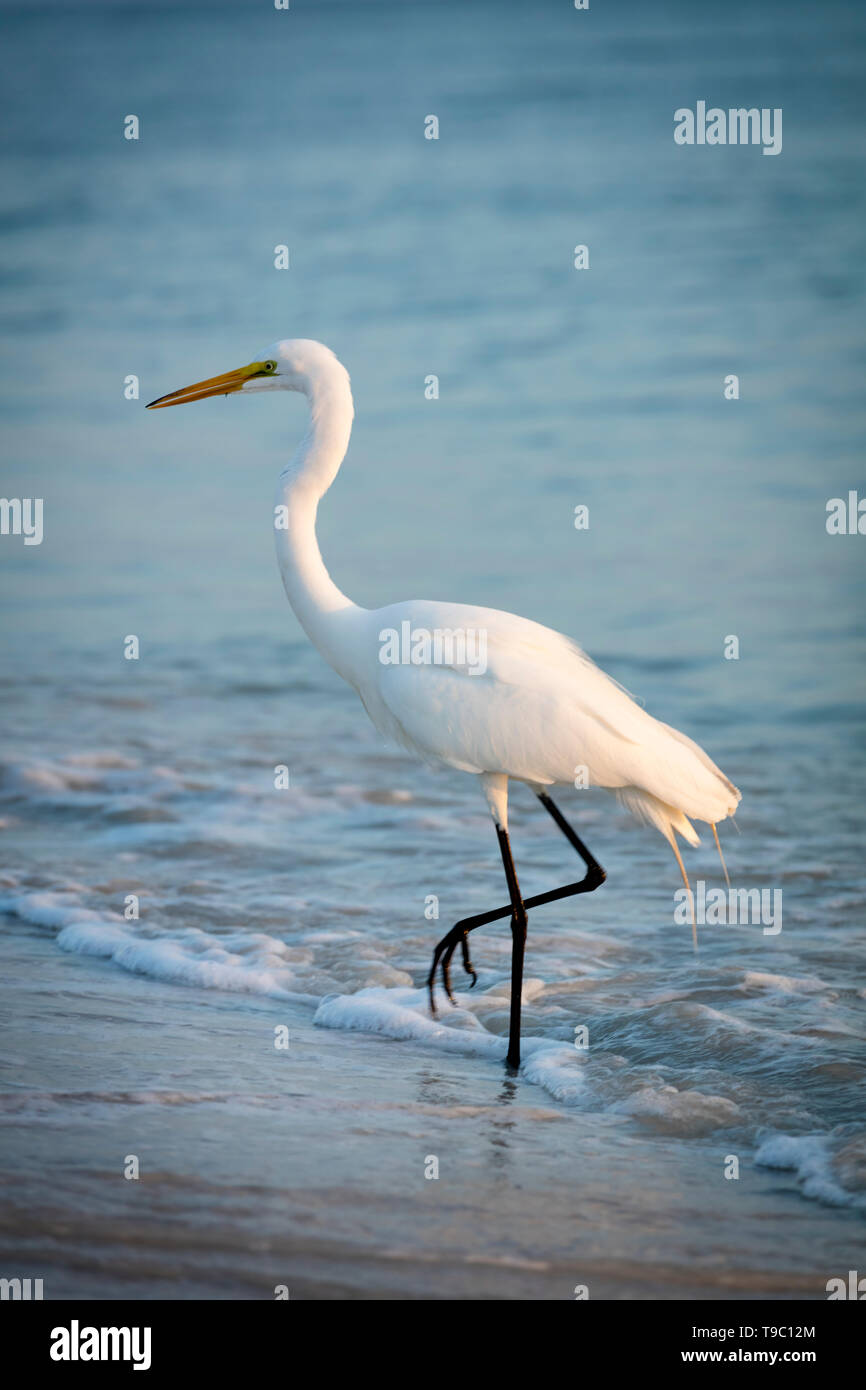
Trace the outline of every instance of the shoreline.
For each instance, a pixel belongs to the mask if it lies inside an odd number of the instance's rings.
[[[272,1298],[279,1283],[300,1299],[569,1299],[585,1284],[591,1299],[822,1299],[827,1278],[856,1264],[860,1223],[800,1196],[790,1177],[744,1164],[740,1183],[723,1181],[724,1133],[683,1147],[622,1115],[592,1115],[557,1104],[538,1086],[505,1075],[500,1063],[360,1033],[315,1027],[305,1006],[162,984],[60,950],[38,930],[3,934],[4,965],[23,1019],[33,1020],[31,1034],[2,1068],[3,1265],[44,1281],[46,1298]],[[810,1254],[795,1266],[776,1249],[779,1220],[797,1225],[797,1248]],[[123,1163],[133,1153],[140,1162],[140,1180],[124,1180]],[[289,1051],[274,1049],[274,1027],[289,1025]],[[439,1180],[423,1177],[430,1156],[439,1158]]]

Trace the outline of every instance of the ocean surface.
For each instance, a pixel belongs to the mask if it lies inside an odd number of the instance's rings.
[[[865,491],[864,12],[853,5],[658,5],[294,3],[287,13],[250,3],[0,5],[4,30],[0,218],[2,495],[44,498],[44,541],[0,536],[2,738],[0,742],[0,939],[4,1044],[0,1066],[0,1274],[45,1277],[47,1297],[269,1297],[280,1281],[302,1297],[569,1297],[580,1282],[603,1297],[823,1298],[826,1280],[862,1265],[866,1198],[863,536],[827,534],[827,500]],[[254,396],[147,415],[146,400],[251,360],[279,336],[321,338],[351,370],[357,417],[347,463],[320,511],[320,545],[337,584],[367,608],[421,596],[507,608],[567,632],[656,715],[699,741],[743,792],[736,825],[720,827],[733,887],[782,892],[782,926],[702,925],[698,954],[673,910],[680,877],[667,844],[599,791],[564,789],[559,801],[609,875],[601,891],[530,915],[521,1075],[505,1077],[510,935],[502,923],[473,934],[474,991],[454,964],[459,1006],[430,1019],[423,987],[434,945],[455,920],[506,901],[496,841],[475,779],[426,769],[376,734],[356,698],[307,643],[284,599],[270,539],[274,478],[306,426],[299,398]],[[674,145],[673,110],[697,103],[784,109],[783,152]],[[512,788],[511,840],[525,894],[575,878],[573,853],[526,789]],[[711,835],[685,855],[691,879],[724,886]],[[127,1155],[141,1157],[140,1183],[122,1180]],[[589,246],[590,269],[573,269],[575,245]],[[140,139],[123,139],[126,115],[139,115]]]

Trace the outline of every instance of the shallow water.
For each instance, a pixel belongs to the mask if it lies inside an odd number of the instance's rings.
[[[237,6],[16,11],[7,15],[7,116],[3,150],[4,495],[45,497],[44,544],[3,536],[2,882],[9,1033],[0,1106],[12,1252],[50,1264],[55,1290],[107,1297],[120,1276],[141,1296],[257,1296],[229,1235],[217,1279],[206,1240],[148,1242],[141,1211],[100,1255],[126,1198],[101,1180],[142,1135],[164,1174],[148,1220],[201,1203],[227,1233],[248,1185],[270,1193],[240,1245],[280,1239],[305,1296],[448,1296],[451,1260],[466,1296],[570,1296],[569,1231],[606,1296],[679,1296],[698,1267],[722,1295],[821,1297],[826,1279],[852,1266],[866,1192],[864,1127],[862,537],[828,537],[824,504],[862,479],[863,19],[845,7],[729,9],[721,19],[672,6],[609,12],[479,5],[292,8],[290,17]],[[704,926],[698,956],[673,911],[678,875],[665,843],[600,794],[565,790],[560,801],[609,874],[599,893],[537,911],[530,922],[523,1073],[501,1101],[510,940],[501,926],[475,934],[479,986],[433,1024],[420,989],[435,942],[456,919],[505,899],[489,819],[473,779],[425,770],[377,735],[354,696],[307,645],[283,599],[268,536],[273,477],[304,425],[299,401],[256,398],[146,416],[142,401],[250,358],[284,334],[326,340],[352,371],[358,416],[348,463],[321,511],[321,547],[340,586],[367,607],[420,594],[510,608],[568,632],[655,714],[701,741],[744,793],[736,826],[721,829],[734,886],[782,891],[783,927]],[[424,1219],[411,1280],[378,1279],[376,1262],[400,1240],[383,1213],[388,1189],[410,1224],[444,1185],[400,1182],[429,1151],[460,1156],[465,1194],[487,1214],[473,1231]],[[671,112],[704,94],[719,104],[784,107],[784,153],[675,148]],[[524,790],[512,796],[512,838],[525,893],[575,875],[569,848]],[[305,1210],[335,1214],[335,1249],[300,1257]],[[272,1074],[274,1025],[292,1023],[292,1087]],[[501,1218],[521,1185],[534,1185],[531,1226],[519,1232]],[[693,878],[722,883],[711,838],[686,858]],[[505,1171],[495,1165],[502,1107],[515,1111]],[[284,1146],[292,1149],[292,1210],[280,1208]],[[142,140],[123,142],[118,113],[140,112]],[[51,1203],[30,1185],[45,1164],[54,1174]],[[273,245],[291,244],[292,270],[273,271]],[[740,1156],[740,1183],[718,1179],[726,1154]],[[577,241],[591,245],[591,271],[570,268]],[[721,399],[727,372],[741,374],[741,400]],[[141,402],[123,400],[123,378],[140,374]],[[422,139],[426,113],[439,113],[440,141]],[[140,921],[123,920],[126,894],[140,897]],[[590,530],[574,531],[576,504],[590,505]],[[128,633],[140,636],[140,660],[122,659]],[[427,374],[440,375],[440,400],[424,400]],[[722,658],[727,635],[739,636],[740,660]],[[347,1178],[344,1126],[360,1167]],[[274,790],[276,765],[290,768],[290,789]]]

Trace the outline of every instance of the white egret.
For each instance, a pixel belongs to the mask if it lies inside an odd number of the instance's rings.
[[[573,785],[576,767],[585,769],[589,784],[613,790],[636,817],[655,826],[670,842],[691,895],[674,832],[693,845],[700,842],[689,818],[715,824],[734,813],[741,794],[694,741],[650,716],[570,639],[537,623],[505,612],[448,602],[406,601],[371,611],[357,606],[336,587],[322,560],[314,528],[319,501],[334,480],[347,452],[354,412],[348,372],[329,349],[316,341],[300,339],[277,341],[259,361],[160,397],[147,408],[162,408],[223,394],[281,390],[304,393],[310,405],[310,423],[302,442],[279,476],[274,529],[278,561],[288,599],[308,636],[331,666],[356,690],[375,728],[425,760],[477,776],[495,825],[509,893],[509,905],[460,921],[437,945],[428,982],[433,1010],[436,968],[440,961],[445,991],[453,1003],[448,967],[457,945],[461,945],[464,966],[475,982],[467,941],[469,931],[500,918],[511,918],[512,960],[508,1063],[518,1065],[520,1056],[520,1016],[527,909],[599,887],[606,874],[547,794],[553,785]],[[509,842],[507,805],[509,778],[528,785],[583,860],[587,872],[581,880],[527,899],[522,898]],[[409,634],[410,660],[384,660],[384,636]],[[458,635],[483,637],[485,660],[472,659]],[[435,634],[450,634],[436,649]]]

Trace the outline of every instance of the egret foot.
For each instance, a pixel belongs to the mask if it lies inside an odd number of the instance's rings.
[[[463,966],[467,974],[472,977],[472,988],[477,983],[477,975],[470,960],[468,941],[469,922],[475,919],[468,919],[457,924],[436,946],[431,969],[427,982],[430,1000],[431,1013],[435,1016],[436,1012],[434,993],[436,971],[441,958],[441,970],[443,987],[451,1004],[457,1008],[457,1002],[451,990],[450,975],[450,962],[459,941],[461,946]]]

